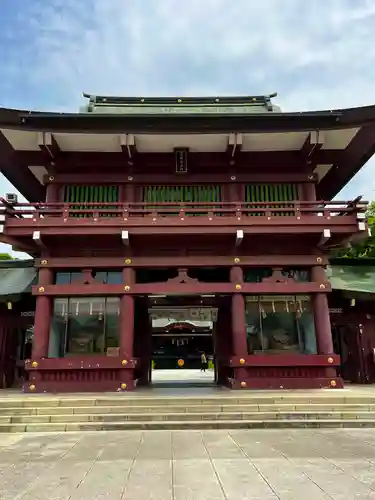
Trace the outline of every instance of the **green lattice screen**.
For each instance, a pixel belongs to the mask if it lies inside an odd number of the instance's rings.
[[[299,199],[298,184],[283,184],[247,184],[245,187],[245,202],[251,203],[262,202],[282,202],[295,201]],[[276,208],[286,208],[290,205],[285,204],[273,205]],[[275,212],[275,215],[288,215],[290,212]],[[261,213],[253,213],[253,215],[261,215]],[[254,208],[258,208],[255,204]],[[259,205],[259,208],[263,207]]]
[[[109,208],[107,209],[114,208],[105,203],[115,203],[119,201],[119,190],[118,186],[113,186],[107,185],[103,186],[93,185],[66,185],[64,191],[64,202],[69,203],[75,203],[72,207],[74,209],[81,209],[88,208],[79,203],[104,203],[98,206],[98,210]],[[83,214],[76,214],[76,216],[87,216],[91,214],[81,213]]]
[[[147,186],[143,188],[143,201],[150,204],[147,208],[157,208],[158,203],[168,203],[166,202],[175,203],[188,202],[192,203],[196,202],[200,203],[209,202],[221,202],[221,190],[219,185],[193,185],[189,186],[183,185],[185,186]],[[209,208],[203,206],[199,208]]]

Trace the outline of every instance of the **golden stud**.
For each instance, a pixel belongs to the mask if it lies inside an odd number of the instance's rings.
[[[48,263],[48,261],[44,259],[44,260],[41,261],[41,265],[47,265]]]
[[[45,288],[43,287],[39,287],[38,290],[39,292],[43,293],[45,290]]]
[[[320,289],[325,289],[326,288],[325,284],[320,284],[319,288],[320,286]]]
[[[130,291],[130,286],[129,285],[125,285],[124,290],[125,291],[127,292]]]
[[[30,392],[31,391],[34,391],[36,388],[37,387],[33,384],[32,383],[29,387]]]
[[[337,384],[335,380],[331,380],[330,385],[332,387],[336,387]]]
[[[49,181],[54,181],[55,177],[54,179],[54,176],[50,176],[49,179]]]
[[[132,261],[130,258],[126,258],[125,260],[125,264],[128,265],[129,265],[133,262]]]
[[[321,264],[322,262],[322,258],[321,257],[317,257],[316,262],[317,260],[317,263]]]
[[[246,388],[247,387],[247,383],[244,381],[242,381],[240,385],[241,385],[241,388]]]
[[[234,259],[234,263],[237,264],[241,263],[240,262],[240,258],[236,257]]]
[[[122,360],[122,365],[125,366],[129,363],[128,362],[127,360]]]
[[[236,290],[239,291],[241,290],[242,286],[239,284],[238,283],[235,287]]]
[[[241,365],[245,364],[245,359],[241,358],[239,361],[239,362]]]
[[[127,384],[126,383],[122,383],[121,386],[121,388],[122,390],[126,390],[127,388]]]
[[[33,368],[37,368],[38,366],[38,362],[34,361],[33,361],[31,365]]]
[[[334,361],[332,357],[329,357],[327,361],[328,361],[328,363],[332,364]]]

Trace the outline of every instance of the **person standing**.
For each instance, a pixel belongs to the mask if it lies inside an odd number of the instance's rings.
[[[207,365],[207,358],[205,352],[202,352],[201,357],[201,371],[204,372],[206,371]]]

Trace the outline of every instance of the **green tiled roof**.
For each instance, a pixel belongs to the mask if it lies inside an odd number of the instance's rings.
[[[31,286],[36,283],[37,271],[35,267],[31,267],[19,268],[13,267],[11,268],[0,268],[0,296],[7,297],[31,292]]]
[[[362,293],[368,293],[372,294],[375,293],[375,266],[371,265],[355,265],[335,266],[329,266],[327,273],[330,282],[333,289],[347,291]]]
[[[279,108],[271,103],[271,99],[277,95],[276,93],[271,95],[257,96],[223,97],[121,97],[99,96],[84,94],[84,97],[89,99],[88,105],[82,108],[81,112],[85,113],[106,114],[143,114],[147,115],[152,114],[222,114],[233,114],[242,115],[260,113],[280,112]]]

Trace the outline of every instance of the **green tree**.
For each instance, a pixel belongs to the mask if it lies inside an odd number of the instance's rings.
[[[367,213],[368,225],[371,231],[371,235],[361,241],[350,246],[350,248],[341,249],[334,255],[335,257],[356,258],[375,258],[375,202],[372,202],[369,207]]]
[[[0,253],[0,260],[15,260],[10,254],[6,253]]]

